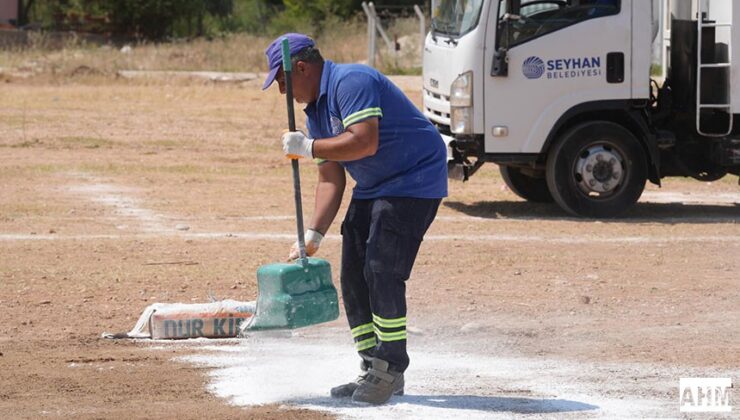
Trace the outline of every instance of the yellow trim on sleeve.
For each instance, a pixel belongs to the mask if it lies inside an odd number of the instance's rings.
[[[382,109],[378,107],[374,108],[368,108],[354,113],[346,117],[342,122],[345,129],[349,126],[361,120],[371,117],[383,117]]]

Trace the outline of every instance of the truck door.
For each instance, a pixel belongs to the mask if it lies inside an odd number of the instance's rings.
[[[488,42],[495,40],[495,45],[487,45],[485,50],[484,97],[485,153],[490,154],[533,154],[541,152],[546,138],[556,121],[575,105],[591,102],[611,100],[629,100],[631,96],[631,4],[633,0],[600,0],[536,1],[500,0],[491,2],[487,26]],[[492,74],[496,55],[500,56],[502,51],[506,55],[508,71]]]

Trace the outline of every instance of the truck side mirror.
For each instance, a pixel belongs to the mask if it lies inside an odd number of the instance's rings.
[[[506,48],[499,47],[494,53],[492,65],[491,70],[491,77],[504,77],[508,76],[508,57]]]

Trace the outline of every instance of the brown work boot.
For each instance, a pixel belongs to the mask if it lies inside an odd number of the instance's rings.
[[[359,386],[361,380],[362,381],[367,374],[367,371],[359,375],[354,381],[331,388],[330,392],[331,398],[350,398]]]
[[[359,385],[354,392],[352,396],[352,401],[377,405],[386,403],[393,395],[403,395],[404,391],[404,377],[402,372],[397,372],[390,370],[388,362],[377,358],[372,361],[372,366],[366,374],[359,381]]]
[[[360,364],[361,372],[355,380],[351,382],[337,386],[332,388],[330,392],[331,397],[336,398],[351,398],[354,392],[359,386],[360,381],[362,381],[366,376],[370,366],[369,362],[363,359]]]

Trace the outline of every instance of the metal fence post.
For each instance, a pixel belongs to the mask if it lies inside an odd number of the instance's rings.
[[[373,3],[362,2],[362,7],[367,17],[368,21],[368,29],[367,33],[368,37],[368,57],[367,64],[372,67],[375,67],[376,45],[376,17],[374,12]]]
[[[369,4],[369,8],[374,18],[375,25],[376,31],[380,34],[388,49],[392,54],[395,50],[395,45],[386,32],[383,28],[380,19],[378,19],[376,11],[374,5],[371,1]],[[377,40],[377,33],[376,38]]]
[[[414,10],[416,14],[420,21],[420,36],[421,34],[420,43],[422,61],[423,65],[423,58],[424,48],[426,33],[426,21],[424,13],[418,5],[414,5]]]

